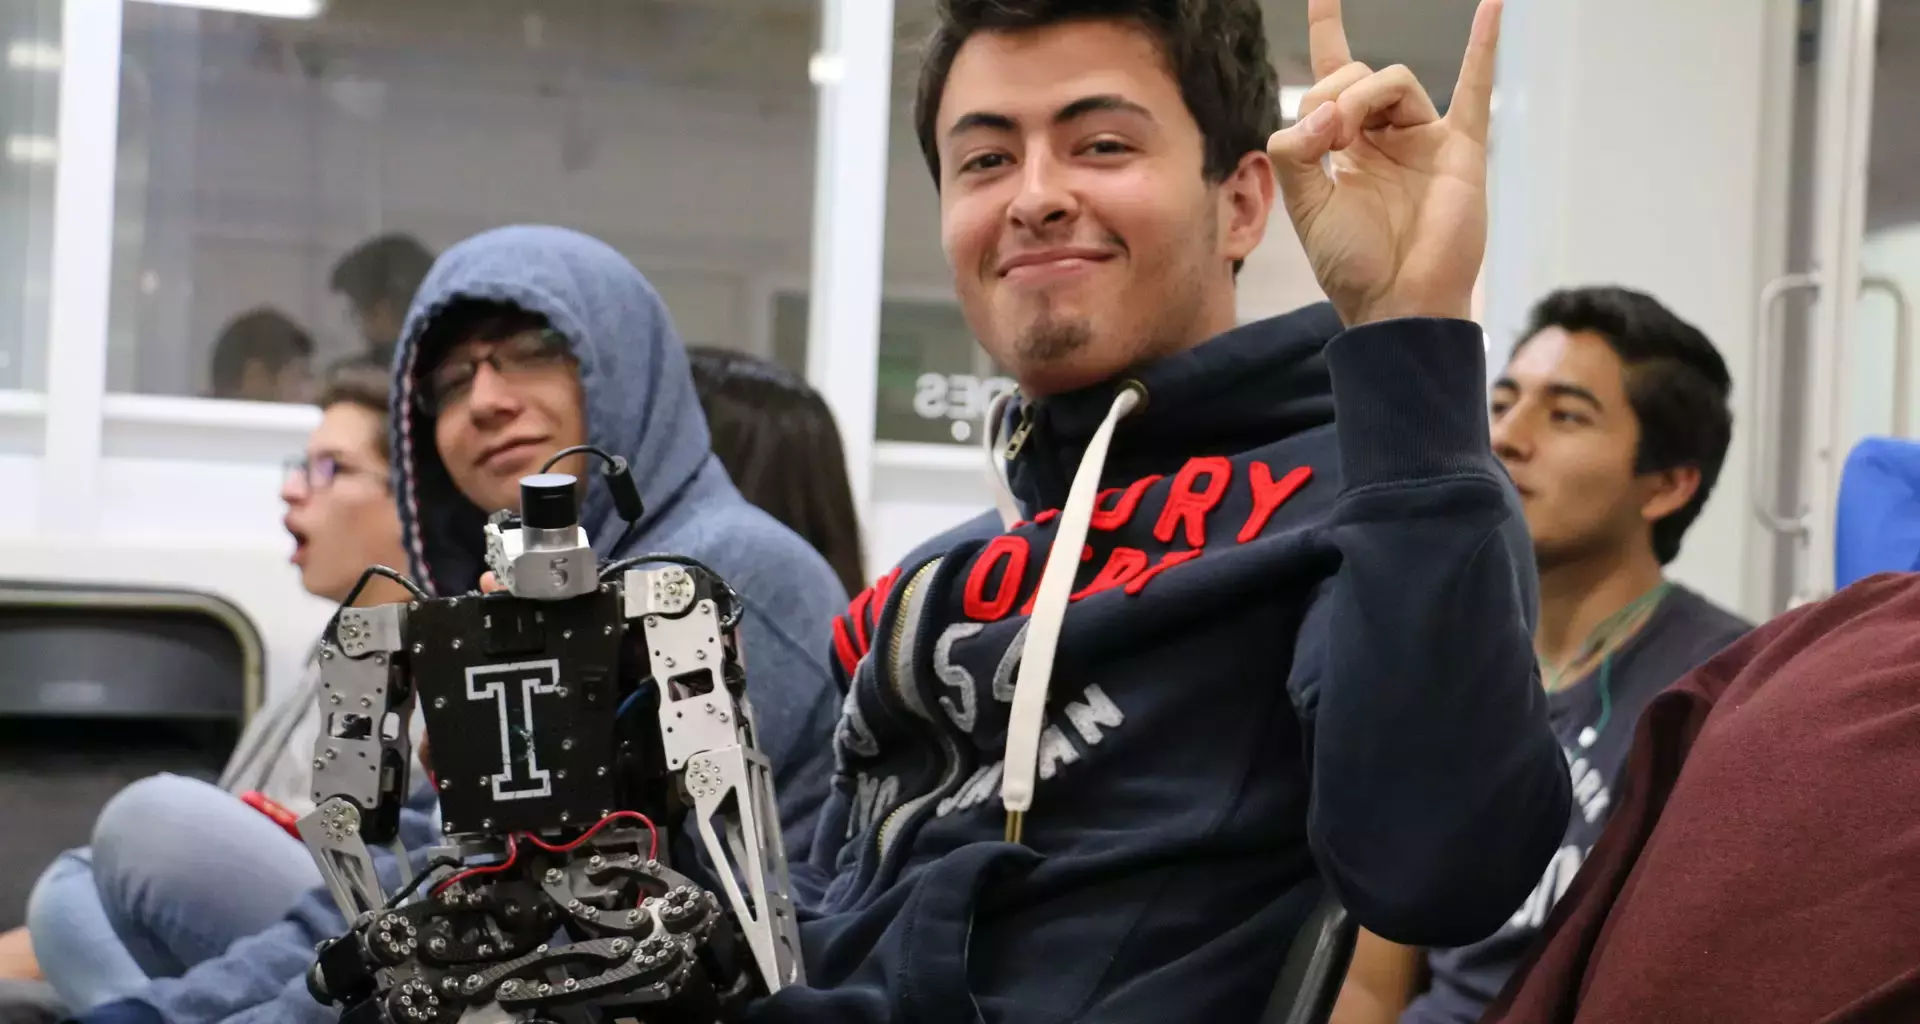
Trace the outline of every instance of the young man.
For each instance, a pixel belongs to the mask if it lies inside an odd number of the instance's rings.
[[[262,307],[236,317],[222,331],[215,344],[210,370],[212,398],[268,402],[307,402],[312,396],[314,342],[305,330],[278,311]]]
[[[1752,627],[1663,575],[1716,482],[1731,434],[1730,374],[1708,338],[1647,295],[1618,288],[1587,288],[1553,293],[1534,309],[1529,327],[1491,393],[1492,442],[1521,494],[1540,575],[1541,611],[1535,638],[1555,732],[1570,766],[1576,800],[1562,845],[1535,891],[1494,935],[1470,946],[1426,951],[1423,973],[1418,953],[1363,935],[1335,1020],[1343,1024],[1468,1024],[1479,1020],[1537,934],[1554,902],[1564,893],[1609,816],[1635,722],[1653,697]]]
[[[1492,1024],[1621,1024],[1640,1021],[1857,1024],[1920,1020],[1920,936],[1911,925],[1920,912],[1920,834],[1906,814],[1920,779],[1920,705],[1913,685],[1920,676],[1920,574],[1871,576],[1818,603],[1797,608],[1761,626],[1657,697],[1642,716],[1626,761],[1633,787],[1620,794],[1610,822],[1516,974],[1484,1019]]]
[[[848,693],[836,743],[840,772],[810,861],[795,868],[809,981],[759,1003],[753,1021],[1251,1021],[1265,1004],[1286,948],[1326,886],[1369,928],[1403,942],[1459,945],[1491,934],[1524,899],[1558,846],[1571,796],[1529,642],[1535,576],[1518,500],[1488,445],[1481,331],[1465,319],[1485,240],[1485,146],[1498,2],[1482,4],[1453,102],[1445,119],[1404,68],[1375,72],[1350,60],[1335,0],[1308,4],[1316,75],[1300,124],[1276,134],[1276,86],[1256,0],[1121,3],[1062,0],[947,0],[929,48],[917,104],[918,134],[941,195],[944,244],[965,313],[982,346],[1020,381],[1019,407],[994,422],[1010,493],[1005,523],[984,520],[933,541],[856,600],[833,634]],[[1330,305],[1236,329],[1235,269],[1265,234],[1276,177]]]
[[[310,855],[295,836],[238,797],[253,791],[297,814],[309,810],[311,747],[318,728],[318,667],[311,666],[302,687],[270,703],[250,722],[217,786],[171,775],[154,776],[127,787],[102,809],[89,847],[66,852],[39,878],[28,905],[28,929],[38,961],[64,1004],[76,1013],[141,992],[154,977],[177,975],[193,964],[218,956],[230,942],[272,924],[320,880]],[[365,565],[404,559],[389,478],[385,369],[346,365],[332,372],[319,399],[323,417],[281,486],[294,563],[308,592],[336,602],[345,600]],[[405,599],[398,585],[376,579],[356,601],[363,606]],[[0,965],[0,976],[18,976],[18,969]]]
[[[365,241],[335,262],[330,278],[330,290],[345,297],[353,325],[367,343],[366,356],[384,365],[390,364],[405,319],[415,295],[434,262],[433,254],[414,237],[404,234],[385,234]]]
[[[830,743],[838,694],[814,644],[801,645],[844,605],[845,595],[830,567],[805,541],[741,498],[712,452],[683,349],[660,298],[618,252],[582,234],[551,227],[511,227],[483,233],[446,251],[420,289],[393,363],[394,476],[404,545],[414,579],[441,595],[476,589],[484,566],[483,523],[489,510],[518,507],[518,482],[564,448],[589,442],[628,460],[645,502],[645,514],[629,539],[603,483],[589,484],[581,521],[603,559],[654,550],[690,555],[712,567],[750,601],[741,627],[759,739],[773,764],[784,835],[796,859],[806,850],[831,771]],[[326,889],[316,889],[274,926],[234,944],[226,954],[87,1017],[88,1024],[329,1021],[339,1014],[309,996],[303,979],[317,943],[346,929]],[[594,480],[599,468],[570,458],[559,467]],[[411,852],[436,840],[405,836]]]

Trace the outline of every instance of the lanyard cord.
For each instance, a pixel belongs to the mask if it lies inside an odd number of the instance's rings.
[[[1598,656],[1597,682],[1601,704],[1600,714],[1593,725],[1583,728],[1578,737],[1578,744],[1584,750],[1592,747],[1611,721],[1612,713],[1611,686],[1611,668],[1618,649],[1639,630],[1671,589],[1671,582],[1663,581],[1596,626],[1576,657],[1557,669],[1543,664],[1543,684],[1549,692],[1557,692],[1568,684],[1568,674],[1571,669]]]
[[[1572,672],[1575,668],[1591,664],[1598,658],[1602,668],[1612,653],[1644,624],[1647,618],[1671,589],[1671,583],[1665,580],[1633,600],[1595,626],[1572,659],[1558,666],[1551,665],[1542,660],[1542,685],[1550,692],[1556,692],[1577,681],[1583,675]]]

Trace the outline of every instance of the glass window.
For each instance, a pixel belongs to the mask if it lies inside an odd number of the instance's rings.
[[[900,0],[896,8],[893,105],[889,136],[889,175],[885,230],[884,289],[888,297],[882,301],[876,395],[876,440],[976,445],[986,406],[998,392],[1015,387],[978,346],[954,298],[952,274],[941,247],[939,196],[918,144],[912,109],[923,44],[935,22],[931,0]]]
[[[875,439],[881,441],[970,444],[979,442],[979,431],[989,404],[1000,393],[1015,389],[1014,380],[1003,374],[976,343],[956,302],[950,298],[926,299],[882,298],[879,322],[879,360],[875,400]],[[810,304],[803,294],[784,292],[775,295],[773,314],[774,357],[796,372],[805,373],[805,341]]]
[[[310,370],[390,343],[398,318],[431,256],[469,235],[509,223],[550,222],[587,231],[625,253],[658,287],[688,342],[771,353],[771,340],[751,301],[769,281],[807,278],[815,117],[807,66],[818,36],[815,0],[516,0],[411,1],[331,5],[317,18],[272,18],[142,2],[126,5],[108,389],[152,394],[300,399]]]
[[[0,136],[4,136],[4,152],[0,152],[0,390],[44,388],[55,169],[59,152],[56,141],[61,43],[59,0],[11,0],[0,4],[0,45],[5,51],[5,66],[0,68]]]

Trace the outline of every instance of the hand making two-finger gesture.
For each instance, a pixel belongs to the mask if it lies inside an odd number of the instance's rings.
[[[1448,114],[1441,118],[1424,88],[1403,65],[1377,72],[1351,59],[1338,0],[1308,0],[1309,36],[1315,84],[1302,102],[1297,123],[1271,136],[1268,147],[1287,209],[1323,291],[1348,326],[1403,316],[1466,317],[1487,242],[1487,143],[1501,0],[1481,0]]]

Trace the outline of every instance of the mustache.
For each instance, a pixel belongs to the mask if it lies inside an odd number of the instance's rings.
[[[1044,237],[1039,233],[1029,232],[1018,232],[1010,239],[1003,236],[984,256],[981,266],[981,273],[986,276],[993,276],[1004,261],[1003,253],[1010,248],[1015,249],[1058,247],[1083,247],[1104,249],[1121,256],[1130,254],[1130,248],[1121,236],[1111,231],[1103,231],[1088,240]]]

